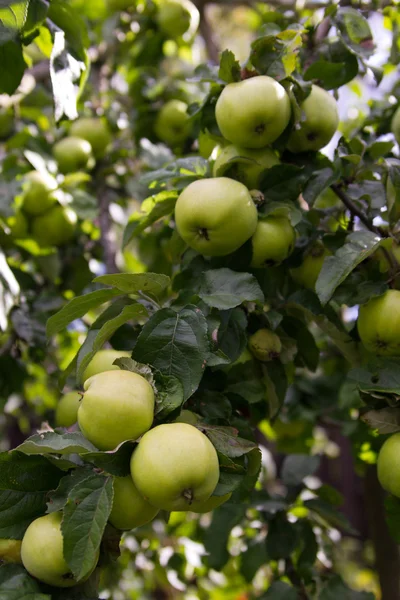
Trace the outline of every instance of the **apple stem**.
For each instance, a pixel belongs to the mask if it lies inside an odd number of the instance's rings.
[[[205,228],[200,228],[199,231],[199,235],[205,239],[205,240],[209,241],[209,239],[208,230]]]
[[[250,194],[256,207],[258,207],[262,205],[265,201],[265,198],[263,193],[259,190],[250,190]]]
[[[191,505],[193,501],[193,492],[191,489],[187,489],[183,491],[183,497],[187,500],[189,505]]]

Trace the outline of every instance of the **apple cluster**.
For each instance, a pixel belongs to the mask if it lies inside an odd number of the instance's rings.
[[[252,252],[251,268],[260,268],[279,264],[289,256],[294,249],[296,233],[289,219],[285,216],[259,213],[256,205],[260,194],[257,194],[265,171],[280,163],[279,155],[271,146],[290,126],[292,115],[291,103],[284,87],[271,77],[261,75],[226,85],[218,99],[215,109],[216,122],[223,137],[222,143],[216,148],[205,131],[200,133],[199,148],[202,154],[213,159],[213,178],[199,180],[192,183],[182,192],[177,201],[175,211],[175,220],[179,234],[190,247],[206,256],[224,256],[234,252],[251,238]],[[338,113],[335,99],[320,87],[313,85],[310,93],[301,105],[302,119],[288,134],[287,149],[293,153],[315,151],[323,147],[330,141],[338,126]],[[293,277],[308,287],[313,287],[327,251],[317,246],[310,251],[308,261],[313,263],[311,269],[306,266],[293,270]]]
[[[103,451],[113,450],[127,440],[138,440],[130,461],[130,475],[123,477],[113,477],[114,496],[109,521],[118,530],[130,530],[148,523],[156,517],[160,510],[175,511],[209,512],[229,499],[231,495],[217,496],[213,495],[219,479],[219,463],[217,453],[213,445],[203,432],[196,426],[197,416],[189,411],[183,411],[177,421],[152,427],[154,418],[155,394],[153,387],[144,377],[136,373],[119,369],[114,363],[117,358],[130,357],[130,352],[112,350],[101,350],[94,357],[87,367],[82,378],[84,392],[70,392],[61,399],[56,409],[56,425],[69,427],[77,422],[81,431],[90,442]],[[26,531],[20,547],[20,554],[23,565],[31,575],[48,584],[59,587],[69,587],[77,584],[65,560],[63,553],[63,538],[61,528],[62,512],[54,512],[35,519]]]

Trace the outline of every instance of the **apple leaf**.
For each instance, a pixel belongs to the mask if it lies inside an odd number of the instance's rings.
[[[18,87],[21,82],[24,72],[27,66],[25,62],[21,45],[19,41],[11,40],[0,44],[0,64],[7,65],[7,69],[2,69],[2,75],[0,81],[0,94],[7,94],[12,95]],[[0,33],[4,32],[1,26]]]
[[[237,430],[232,427],[225,427],[213,426],[203,423],[198,426],[207,436],[213,444],[218,452],[228,457],[233,458],[241,456],[258,447],[255,443],[246,439],[238,437]]]
[[[47,492],[41,491],[34,492],[6,490],[0,490],[0,538],[22,539],[27,528],[33,520],[42,515],[46,512],[46,506]]]
[[[281,476],[284,483],[289,486],[294,486],[301,485],[306,476],[313,475],[318,468],[320,463],[320,459],[319,456],[312,456],[300,454],[293,454],[286,456],[282,468]]]
[[[336,600],[340,598],[344,600],[375,600],[376,596],[372,592],[358,591],[351,589],[343,580],[339,575],[333,575],[320,591],[319,596],[319,600]]]
[[[64,513],[61,528],[64,539],[64,556],[74,576],[79,580],[88,575],[95,564],[102,537],[112,508],[113,496],[113,487],[112,478],[94,474],[75,485],[70,491]]]
[[[356,383],[359,389],[364,392],[374,392],[391,393],[400,395],[400,359],[392,358],[384,358],[374,357],[367,365],[350,370],[348,374],[348,379]]]
[[[260,287],[254,276],[248,273],[239,273],[226,268],[205,271],[202,276],[200,290],[198,294],[203,301],[209,306],[224,310],[234,308],[246,301],[264,303],[264,296]]]
[[[49,499],[47,503],[47,512],[50,513],[59,511],[63,509],[67,503],[69,494],[74,487],[89,477],[94,473],[89,469],[85,468],[83,469],[74,469],[62,478],[57,488],[49,494]]]
[[[241,70],[240,63],[237,61],[233,52],[229,50],[224,50],[221,56],[220,61],[220,65],[218,75],[219,78],[227,83],[238,82],[241,78]]]
[[[97,449],[80,432],[66,433],[61,434],[54,432],[46,432],[36,434],[30,437],[17,447],[17,450],[27,455],[42,454],[70,454],[74,453],[79,454],[83,452],[92,451]]]
[[[351,534],[355,534],[356,532],[345,516],[327,502],[318,498],[314,498],[316,499],[304,500],[304,506],[317,514],[328,523],[335,528],[339,529]]]
[[[263,595],[262,600],[297,600],[298,594],[295,588],[286,583],[282,581],[276,581],[271,584],[266,593]]]
[[[262,75],[267,75],[276,79],[281,80],[291,75],[296,68],[297,59],[297,55],[302,45],[302,27],[294,28],[292,29],[287,29],[275,35],[269,35],[256,39],[251,46],[250,62],[257,70]]]
[[[181,406],[184,401],[184,391],[180,380],[173,376],[165,375],[156,372],[156,383],[158,391],[156,398],[156,407],[155,412],[158,418],[163,419],[169,414]]]
[[[142,232],[148,227],[163,217],[171,214],[174,210],[178,195],[178,191],[163,191],[148,198],[142,203],[141,210],[142,212],[135,213],[131,216],[124,232],[123,247],[127,246],[131,240]]]
[[[170,284],[170,279],[167,275],[147,272],[145,273],[127,274],[127,273],[104,275],[98,277],[94,279],[94,282],[111,286],[126,294],[137,294],[141,292],[152,295],[157,298],[163,293]]]
[[[26,492],[47,491],[56,488],[60,480],[64,473],[53,465],[48,462],[45,457],[39,456],[29,456],[15,450],[11,452],[4,452],[0,453],[0,490],[10,490]]]
[[[2,564],[0,567],[0,597],[3,600],[51,600],[51,595],[40,593],[39,583],[29,575],[22,565],[14,564]]]
[[[137,443],[130,441],[126,441],[121,444],[115,449],[111,451],[101,452],[92,451],[87,453],[81,454],[81,458],[85,461],[91,463],[96,467],[112,475],[120,477],[129,475],[130,471],[130,458]]]
[[[177,312],[170,308],[161,309],[154,314],[144,326],[138,338],[136,345],[133,350],[133,358],[139,362],[148,364],[159,371],[164,375],[170,375],[176,377],[183,386],[185,400],[195,392],[203,375],[209,350],[206,319],[200,309],[195,306],[189,305]]]
[[[213,511],[211,525],[205,530],[204,541],[204,545],[207,552],[207,563],[210,568],[221,571],[226,562],[232,557],[227,548],[230,534],[233,528],[241,522],[248,506],[244,505],[224,504]]]
[[[392,407],[388,407],[380,410],[369,410],[360,417],[370,428],[377,430],[380,435],[392,434],[400,431],[400,408]]]

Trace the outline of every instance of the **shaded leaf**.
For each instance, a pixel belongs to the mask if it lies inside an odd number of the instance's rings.
[[[29,455],[36,454],[47,454],[45,453],[64,454],[79,453],[96,450],[95,446],[84,437],[82,433],[78,432],[60,434],[55,432],[45,432],[31,436],[18,447],[17,450]]]
[[[264,296],[258,283],[254,276],[248,273],[238,273],[226,268],[210,270],[203,273],[200,289],[198,296],[208,305],[223,310],[234,308],[247,301],[253,301],[264,302]]]
[[[166,275],[154,273],[139,273],[133,274],[119,273],[121,274],[103,275],[98,277],[93,281],[111,286],[124,293],[129,294],[135,294],[142,292],[158,297],[166,290],[170,283],[170,278]]]

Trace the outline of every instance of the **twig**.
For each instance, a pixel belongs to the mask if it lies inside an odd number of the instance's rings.
[[[203,1],[196,3],[200,14],[200,32],[204,40],[208,56],[211,62],[218,65],[219,59],[219,48],[217,43],[215,37],[213,30],[206,13],[206,8],[207,2]]]
[[[340,199],[343,203],[353,215],[357,216],[362,223],[372,232],[377,234],[383,237],[387,237],[386,232],[381,228],[373,225],[372,221],[366,216],[364,212],[359,209],[347,195],[338,184],[332,184],[330,187]]]

